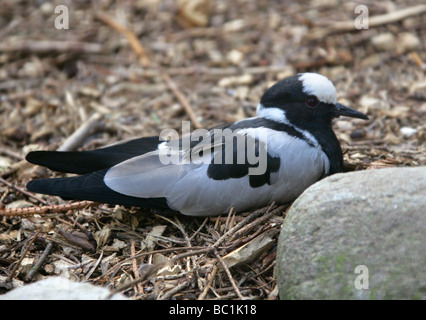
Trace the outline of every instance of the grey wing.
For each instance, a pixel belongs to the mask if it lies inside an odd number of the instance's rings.
[[[179,145],[176,141],[169,143],[165,143],[157,150],[125,161],[109,169],[105,176],[104,181],[107,186],[116,192],[130,196],[142,198],[152,198],[165,197],[169,206],[173,209],[189,215],[207,215],[220,214],[228,211],[237,201],[241,208],[248,207],[256,201],[259,193],[253,192],[247,173],[239,176],[221,176],[218,171],[225,170],[229,172],[236,168],[249,165],[232,163],[212,166],[212,161],[220,150],[223,156],[215,157],[223,160],[236,158],[235,153],[239,152],[237,148],[225,148],[224,143],[225,139],[214,139],[209,135],[188,149],[180,150]],[[235,197],[236,190],[241,196],[250,193],[249,201],[243,197]],[[237,136],[246,134],[231,133]],[[212,171],[217,175],[211,175]],[[230,157],[226,155],[232,153]]]
[[[153,198],[164,197],[172,202],[173,199],[185,197],[191,197],[192,191],[185,187],[184,184],[192,186],[203,182],[203,167],[205,167],[211,162],[211,155],[208,151],[198,157],[197,161],[191,161],[191,150],[195,150],[197,153],[210,148],[205,138],[198,144],[190,143],[187,148],[181,139],[160,144],[158,150],[152,151],[140,156],[137,156],[122,162],[109,169],[105,175],[104,182],[108,187],[116,192],[129,196],[141,198]],[[182,209],[182,205],[178,206],[173,206],[173,209],[178,210]]]
[[[172,187],[184,176],[195,167],[190,164],[183,164],[181,155],[173,151],[171,156],[180,160],[180,162],[165,161],[166,158],[162,158],[160,149],[141,156],[135,157],[120,163],[108,170],[105,176],[104,181],[107,186],[113,190],[126,195],[143,198],[165,197],[169,195]]]

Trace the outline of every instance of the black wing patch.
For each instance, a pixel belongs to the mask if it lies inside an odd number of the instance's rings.
[[[240,135],[245,141],[241,148],[241,142],[234,134],[233,139],[233,144],[232,152],[226,151],[226,144],[221,145],[219,150],[211,150],[216,152],[212,158],[212,162],[207,169],[207,174],[209,178],[216,180],[224,180],[232,178],[241,178],[247,175],[249,175],[249,182],[251,187],[255,188],[260,187],[266,184],[271,184],[270,177],[272,172],[278,172],[280,165],[280,158],[270,156],[261,144],[257,139],[253,139],[245,135]],[[256,168],[261,164],[252,162],[255,159],[260,159],[259,156],[260,152],[266,152],[266,170],[261,174],[249,174],[249,170],[251,168]],[[254,150],[247,150],[251,139],[254,143]],[[249,152],[253,153],[250,158]]]
[[[138,156],[157,149],[160,142],[159,137],[154,136],[135,139],[98,149],[89,151],[72,151],[68,152],[52,151],[37,151],[31,152],[26,156],[26,160],[34,164],[44,166],[54,171],[70,173],[83,174],[89,173],[104,169],[109,168],[119,163],[135,156]]]

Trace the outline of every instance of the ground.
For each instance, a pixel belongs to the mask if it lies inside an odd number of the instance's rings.
[[[344,150],[345,170],[362,170],[391,166],[418,166],[426,164],[426,101],[425,6],[421,0],[365,2],[369,18],[368,28],[354,29],[353,24],[362,13],[355,10],[360,3],[352,1],[323,0],[301,1],[207,0],[49,1],[3,0],[0,11],[0,205],[9,208],[63,204],[60,198],[31,194],[25,191],[25,184],[32,178],[53,177],[59,174],[26,163],[23,158],[30,150],[68,148],[91,149],[132,137],[154,135],[167,128],[181,129],[183,121],[191,121],[193,128],[211,126],[252,116],[263,91],[276,81],[299,72],[318,72],[330,78],[336,86],[339,102],[369,114],[370,120],[340,119],[333,125]],[[47,214],[28,217],[0,217],[0,294],[11,290],[11,280],[16,285],[63,273],[71,278],[118,290],[135,299],[227,299],[231,298],[276,299],[275,247],[286,206],[215,218],[196,219],[179,216],[164,218],[146,210],[100,205],[61,213],[54,210]],[[228,253],[246,252],[237,266],[231,266]],[[40,260],[36,273],[28,271]],[[124,288],[133,278],[140,281]],[[260,242],[262,250],[253,250]]]

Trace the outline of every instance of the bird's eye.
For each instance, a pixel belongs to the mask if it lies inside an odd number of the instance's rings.
[[[312,108],[316,108],[318,106],[319,102],[319,100],[315,97],[309,97],[305,102],[308,107]]]

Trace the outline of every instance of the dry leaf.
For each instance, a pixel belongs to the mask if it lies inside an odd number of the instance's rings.
[[[198,27],[206,27],[208,24],[210,16],[212,1],[210,0],[179,0],[178,5],[179,13],[177,18],[178,22],[181,26],[185,28]]]
[[[153,264],[156,265],[165,265],[159,271],[158,269],[157,275],[161,276],[170,275],[175,275],[181,273],[182,269],[180,265],[176,263],[176,264],[172,266],[170,265],[171,261],[172,260],[168,258],[161,254],[157,253],[153,255]]]
[[[263,252],[267,250],[272,246],[274,241],[271,236],[274,231],[263,233],[247,243],[223,257],[223,260],[228,267],[229,268],[238,265],[247,263],[253,260],[257,257]]]
[[[151,231],[141,243],[141,250],[152,251],[154,248],[158,240],[159,239],[155,236],[161,236],[164,232],[167,226],[165,225],[157,225],[159,226],[154,226]]]
[[[109,227],[104,227],[103,229],[94,233],[94,239],[96,240],[98,249],[99,248],[101,248],[104,246],[111,234],[111,229],[107,228]]]
[[[125,241],[122,241],[116,238],[113,240],[113,244],[110,246],[106,246],[102,249],[106,252],[117,252],[124,248],[128,245]]]

